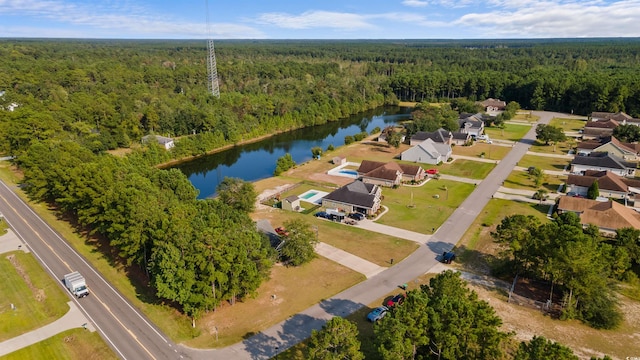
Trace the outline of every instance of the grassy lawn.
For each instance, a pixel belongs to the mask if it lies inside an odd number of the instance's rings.
[[[486,159],[495,159],[497,160],[502,159],[511,151],[511,146],[503,146],[499,145],[476,142],[471,146],[453,146],[453,155],[471,156],[480,158],[480,154],[484,153]]]
[[[532,146],[530,147],[529,151],[540,153],[561,154],[568,154],[570,150],[574,149],[577,144],[576,140],[569,138],[564,142],[558,142],[555,146],[550,143],[549,145],[546,145],[542,142],[536,140]]]
[[[543,170],[562,171],[565,167],[571,163],[571,159],[565,158],[550,157],[546,156],[526,155],[518,162],[518,166],[526,168],[534,166]]]
[[[6,340],[50,323],[63,316],[69,309],[66,303],[68,299],[63,292],[43,269],[31,254],[27,254],[20,251],[0,254],[0,273],[3,277],[2,286],[0,286],[0,341]],[[16,310],[11,308],[12,303]]]
[[[8,226],[6,222],[4,220],[0,219],[0,236],[1,236],[7,233]]]
[[[552,175],[546,174],[543,182],[541,186],[537,187],[534,180],[530,176],[527,171],[512,171],[505,181],[504,186],[508,188],[530,190],[534,191],[540,188],[547,190],[549,193],[553,193],[557,192],[559,185],[565,182],[568,177],[564,176]]]
[[[97,359],[119,359],[103,341],[97,332],[92,332],[82,329],[72,329],[59,334],[35,344],[19,350],[2,357],[0,359],[5,360],[40,359],[70,359],[74,360]]]
[[[493,139],[499,139],[504,140],[517,141],[524,137],[524,136],[532,127],[528,125],[523,125],[508,123],[505,124],[505,129],[501,129],[497,127],[485,127],[485,133],[489,135]]]
[[[441,173],[454,176],[475,179],[483,179],[492,171],[496,164],[459,159],[450,164],[442,164],[437,167]]]
[[[258,290],[256,298],[230,305],[226,304],[215,311],[208,314],[198,321],[197,325],[200,333],[196,337],[185,342],[187,346],[201,348],[224,347],[238,342],[251,335],[283,320],[311,306],[328,297],[352,286],[366,278],[362,275],[322,257],[318,257],[309,263],[298,267],[275,266],[272,270],[271,279],[262,284]],[[217,342],[214,328],[218,328]],[[275,300],[271,296],[276,295]]]
[[[583,129],[587,121],[587,120],[578,119],[560,118],[554,118],[550,121],[549,125],[562,128],[564,132],[570,131],[571,132],[576,132],[581,129]]]
[[[539,117],[531,114],[531,111],[526,111],[520,110],[522,111],[518,111],[516,115],[512,118],[512,120],[517,121],[524,121],[531,122],[533,123],[538,121]]]
[[[440,179],[429,181],[421,187],[410,187],[404,186],[397,189],[383,189],[384,198],[382,204],[388,207],[389,211],[377,221],[382,224],[427,234],[431,233],[432,228],[437,228],[443,223],[474,189],[474,185],[470,184]],[[439,198],[433,198],[437,194]],[[408,207],[413,203],[414,207]],[[444,189],[445,185],[448,190]]]

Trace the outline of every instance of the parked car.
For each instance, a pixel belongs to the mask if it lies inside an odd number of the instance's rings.
[[[350,225],[356,225],[358,222],[355,220],[351,218],[348,218],[344,220],[344,223]]]
[[[275,231],[278,235],[286,237],[287,236],[289,236],[289,232],[283,227],[277,227],[275,230]]]
[[[330,215],[326,212],[324,211],[320,211],[316,213],[315,212],[315,216],[320,218],[329,219],[330,219]]]
[[[367,316],[367,320],[372,321],[370,322],[375,322],[381,319],[385,316],[389,309],[385,306],[380,306],[371,311]]]
[[[389,308],[396,306],[394,305],[399,305],[403,303],[405,299],[405,296],[402,294],[397,294],[392,298],[387,301],[386,306]]]
[[[442,262],[446,264],[450,264],[451,262],[455,260],[456,256],[453,252],[443,252],[442,257]]]
[[[347,216],[350,218],[355,220],[360,221],[365,219],[365,215],[361,213],[351,213]]]
[[[433,168],[426,170],[426,173],[430,175],[434,175],[439,173],[439,170],[434,168]]]

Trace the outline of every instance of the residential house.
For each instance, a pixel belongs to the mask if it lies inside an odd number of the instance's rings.
[[[391,187],[399,185],[404,181],[420,181],[426,177],[426,172],[419,166],[407,164],[402,164],[394,162],[389,162],[387,163],[364,160],[361,163],[357,171],[359,177],[363,182],[384,186]]]
[[[592,112],[590,116],[592,120],[592,121],[605,120],[614,120],[620,123],[624,123],[624,122],[629,120],[633,118],[629,115],[623,112],[612,113],[608,112]]]
[[[441,128],[433,132],[424,132],[420,131],[411,136],[410,141],[410,145],[414,146],[428,139],[430,139],[437,143],[448,144],[450,145],[452,142],[453,134],[449,131]]]
[[[460,132],[469,134],[472,137],[476,137],[484,133],[484,124],[483,117],[482,113],[472,114],[462,113],[464,114],[460,114],[458,121],[460,128]]]
[[[156,135],[147,135],[143,137],[142,138],[142,142],[143,144],[147,143],[151,140],[154,140],[161,145],[167,150],[172,149],[175,145],[174,141],[172,138]]]
[[[293,211],[297,212],[302,210],[299,197],[295,195],[292,195],[287,197],[281,201],[281,208],[284,210]]]
[[[557,208],[559,213],[570,212],[574,212],[579,216],[581,224],[585,226],[592,224],[598,227],[602,232],[609,233],[614,233],[618,229],[630,227],[636,229],[640,229],[640,215],[634,210],[611,200],[604,202],[582,198],[566,196],[560,196]]]
[[[409,149],[401,153],[401,160],[436,165],[440,163],[445,162],[451,157],[452,149],[450,145],[446,144],[436,143],[431,139],[427,139],[421,143],[412,147]]]
[[[635,163],[628,162],[613,155],[606,153],[591,152],[590,156],[576,156],[571,163],[571,173],[584,173],[588,170],[609,171],[617,175],[625,177],[635,177],[636,165]]]
[[[640,144],[624,143],[612,136],[607,136],[596,139],[581,142],[577,146],[577,153],[583,156],[587,156],[593,152],[606,152],[612,155],[614,155],[627,161],[638,161],[638,155],[640,152]]]
[[[380,207],[381,203],[381,188],[377,185],[357,180],[332,192],[322,199],[322,204],[325,208],[332,209],[336,209],[341,212],[348,213],[358,212],[367,215],[374,215]]]
[[[610,171],[586,170],[584,175],[577,175],[573,174],[569,175],[566,182],[567,186],[567,192],[573,192],[582,196],[586,196],[589,189],[597,179],[600,196],[608,198],[621,199],[628,199],[630,193],[640,193],[640,180],[637,180],[618,176]]]
[[[601,137],[612,136],[615,128],[619,126],[619,122],[610,118],[605,120],[600,120],[587,122],[584,127],[583,132],[583,139],[593,139]]]
[[[487,113],[492,116],[495,116],[506,109],[506,102],[498,99],[489,98],[479,103],[484,107],[486,113]]]
[[[471,135],[467,133],[459,132],[452,132],[452,145],[464,145],[468,144],[471,140]]]

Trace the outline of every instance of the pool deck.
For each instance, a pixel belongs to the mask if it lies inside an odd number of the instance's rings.
[[[352,162],[348,162],[346,163],[333,168],[328,171],[327,172],[328,175],[346,177],[356,179],[357,175],[341,173],[339,172],[345,167],[350,166],[359,167],[361,163]]]
[[[328,192],[327,192],[311,189],[297,196],[302,201],[303,201],[315,204],[321,204],[323,198],[329,194]],[[313,193],[315,193],[312,197],[308,195]],[[306,196],[309,196],[309,198],[306,198]]]

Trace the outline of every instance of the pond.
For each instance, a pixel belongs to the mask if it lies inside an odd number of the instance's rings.
[[[311,148],[320,147],[325,151],[330,144],[337,148],[343,145],[345,136],[352,135],[365,131],[369,133],[376,127],[382,128],[410,118],[411,108],[401,107],[385,107],[318,126],[295,130],[277,135],[249,144],[234,147],[230,149],[198,158],[174,166],[182,171],[199,191],[199,198],[214,197],[217,185],[226,177],[240,178],[246,181],[255,181],[273,176],[277,159],[289,152],[296,164],[312,160]]]

